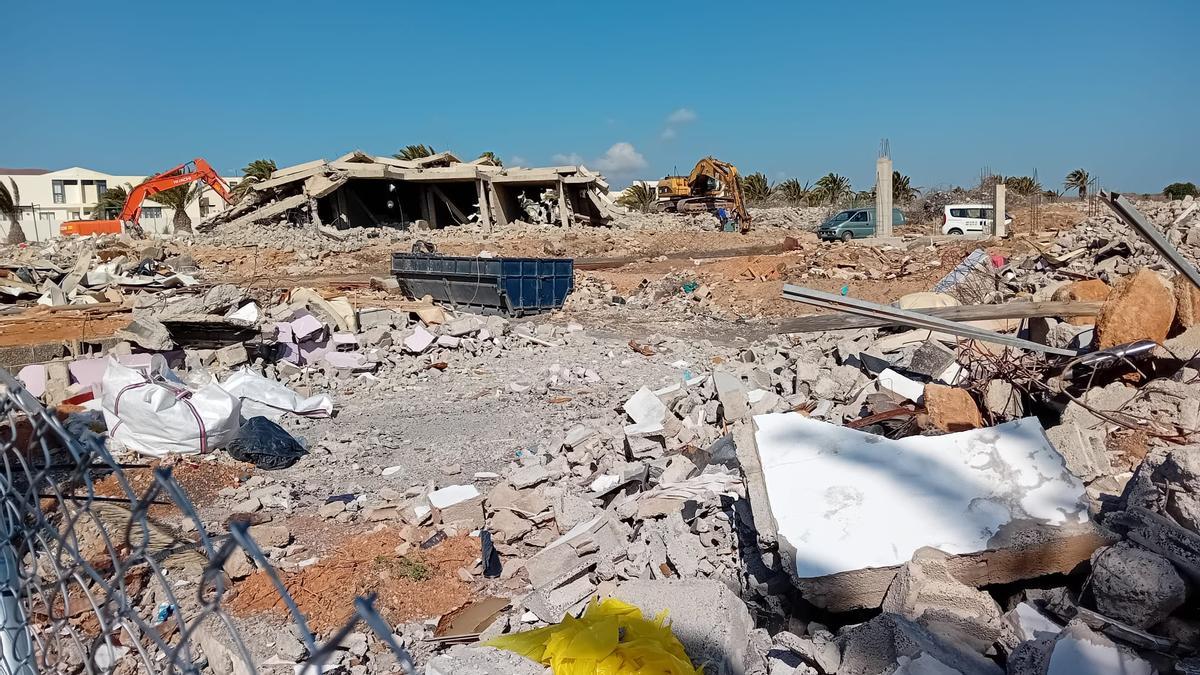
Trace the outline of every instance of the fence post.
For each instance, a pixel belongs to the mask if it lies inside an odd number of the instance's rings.
[[[34,660],[33,649],[21,600],[20,567],[14,551],[12,522],[13,514],[9,508],[4,508],[0,523],[0,587],[0,666],[6,675],[34,675],[37,671]],[[8,485],[6,491],[12,494],[12,486]]]

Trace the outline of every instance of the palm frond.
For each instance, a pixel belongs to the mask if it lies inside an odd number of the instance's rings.
[[[642,183],[635,183],[626,189],[616,201],[620,205],[643,212],[649,212],[657,200],[654,193],[648,186]]]

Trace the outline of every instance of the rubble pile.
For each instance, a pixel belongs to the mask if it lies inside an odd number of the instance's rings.
[[[751,674],[1186,672],[1197,667],[1200,621],[1194,600],[1200,572],[1200,338],[1196,288],[1123,222],[1104,214],[1043,242],[990,252],[987,244],[936,247],[937,264],[907,248],[833,245],[821,266],[754,267],[747,281],[820,279],[878,281],[963,261],[940,281],[885,305],[808,299],[825,313],[793,319],[822,327],[757,338],[671,335],[663,309],[721,319],[712,299],[720,281],[677,273],[654,277],[627,295],[595,277],[578,276],[564,312],[535,318],[472,314],[422,298],[401,298],[390,280],[359,292],[248,288],[207,277],[181,256],[107,241],[17,250],[0,287],[13,278],[21,303],[118,305],[129,322],[94,351],[20,372],[26,384],[53,405],[67,401],[120,452],[181,456],[235,476],[198,505],[206,527],[219,541],[241,519],[288,584],[372,592],[412,613],[394,615],[393,628],[428,673],[544,672],[542,666],[482,642],[577,621],[592,602],[614,597],[650,618],[666,610],[671,634],[703,672]],[[145,446],[133,405],[116,407],[118,377],[138,377],[188,394],[203,430]],[[260,595],[267,587],[251,559],[235,555],[226,565],[239,621],[277,628],[282,616]],[[1190,260],[1200,246],[1198,210],[1191,200],[1148,204],[1143,209]],[[381,642],[355,632],[344,640],[333,667],[358,675],[391,669]],[[249,645],[256,656],[280,665],[304,664],[304,647],[273,634]],[[296,443],[289,456],[242,451],[249,432],[281,434]],[[603,307],[639,319],[635,332],[595,325]],[[295,180],[262,187],[256,209],[288,199]],[[342,171],[337,162],[304,169],[304,192]],[[321,239],[336,249],[379,238],[351,228]],[[385,172],[452,168],[349,159],[338,160]],[[772,209],[782,228],[801,229],[808,209]],[[629,237],[652,218],[626,215]],[[168,404],[152,420],[175,430]]]

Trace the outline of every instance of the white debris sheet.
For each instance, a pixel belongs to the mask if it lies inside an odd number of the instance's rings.
[[[281,383],[261,376],[246,367],[230,375],[220,386],[226,391],[241,400],[241,416],[247,419],[256,416],[263,416],[277,422],[288,412],[308,417],[329,417],[333,410],[333,403],[328,395],[301,396]]]
[[[987,550],[989,541],[1005,524],[1020,520],[1056,525],[1088,522],[1083,483],[1067,471],[1061,455],[1053,448],[1035,417],[986,428],[939,436],[914,436],[895,441],[792,413],[756,415],[756,442],[769,503],[781,540],[795,550],[797,578],[807,579],[866,568],[902,565],[921,546],[930,546],[955,555]]]

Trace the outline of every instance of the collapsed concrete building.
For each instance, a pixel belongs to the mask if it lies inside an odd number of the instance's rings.
[[[561,166],[537,168],[505,168],[484,157],[465,163],[448,151],[413,160],[371,155],[356,150],[331,161],[317,160],[275,170],[269,179],[256,183],[240,203],[201,224],[202,228],[225,224],[237,227],[284,219],[290,222],[314,223],[319,227],[346,229],[354,227],[387,227],[430,229],[474,223],[486,228],[501,227],[517,221],[540,224],[578,224],[609,225],[619,208],[608,194],[610,188],[602,176],[582,166]]]

